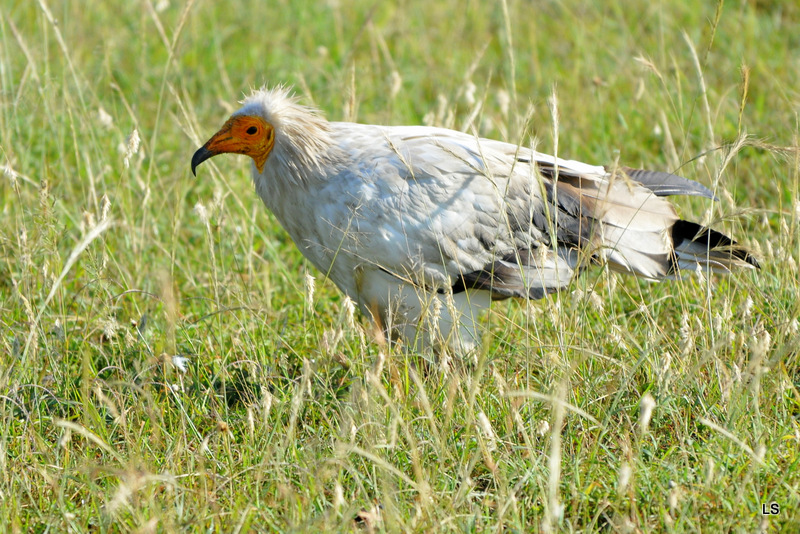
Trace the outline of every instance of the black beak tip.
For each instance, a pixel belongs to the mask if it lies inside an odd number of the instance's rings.
[[[204,147],[200,147],[194,154],[191,161],[191,169],[194,176],[196,177],[196,169],[201,163],[215,155],[215,153],[211,151]]]

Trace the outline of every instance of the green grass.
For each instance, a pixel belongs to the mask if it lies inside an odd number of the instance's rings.
[[[0,268],[0,530],[16,532],[105,531],[511,531],[790,531],[800,526],[800,371],[798,359],[799,170],[800,9],[795,3],[765,0],[714,3],[652,1],[492,2],[254,2],[98,1],[11,0],[0,9]],[[476,365],[430,366],[421,356],[382,353],[365,318],[352,317],[341,294],[309,266],[255,196],[244,159],[218,158],[194,179],[188,170],[191,155],[224,121],[244,92],[263,84],[291,83],[333,119],[388,124],[439,124],[527,144],[571,159],[673,170],[715,188],[720,203],[678,198],[681,215],[708,222],[752,247],[763,263],[760,271],[656,285],[590,269],[569,292],[537,302],[499,302],[486,322],[488,347]],[[781,515],[762,518],[761,503],[779,502]],[[174,356],[189,358],[185,373],[172,364]],[[314,295],[306,291],[306,276],[317,277]],[[142,143],[136,152],[128,140],[135,129]],[[556,95],[558,128],[550,108]]]

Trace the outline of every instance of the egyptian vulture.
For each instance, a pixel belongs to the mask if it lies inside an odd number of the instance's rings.
[[[192,158],[192,173],[203,161],[222,153],[244,154],[252,158],[252,175],[257,193],[310,262],[328,277],[388,334],[401,337],[408,348],[419,350],[450,348],[462,354],[473,349],[480,339],[479,317],[492,301],[511,297],[538,299],[565,288],[586,264],[601,263],[616,271],[652,280],[675,278],[680,270],[726,272],[735,267],[758,267],[755,258],[725,235],[678,217],[666,195],[715,196],[699,183],[668,173],[626,168],[612,169],[557,158],[519,146],[447,129],[418,126],[383,126],[327,121],[318,110],[300,104],[286,87],[256,90]]]

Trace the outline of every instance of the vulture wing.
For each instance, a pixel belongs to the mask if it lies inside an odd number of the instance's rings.
[[[678,269],[696,269],[698,263],[719,271],[728,271],[733,265],[755,266],[755,260],[724,235],[679,219],[672,205],[663,196],[680,194],[714,197],[706,187],[673,174],[631,169],[612,175],[606,169],[542,154],[511,144],[474,137],[454,131],[419,127],[384,128],[384,135],[392,150],[404,189],[388,211],[396,213],[410,257],[400,265],[381,265],[382,269],[429,287],[428,281],[443,281],[434,285],[441,293],[448,284],[456,294],[467,289],[489,290],[494,298],[520,297],[536,299],[567,286],[579,268],[591,261],[607,263],[612,269],[650,279],[659,279],[675,275]]]

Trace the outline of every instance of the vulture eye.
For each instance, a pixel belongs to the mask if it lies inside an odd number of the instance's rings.
[[[258,130],[259,129],[255,126],[250,126],[246,131],[247,134],[252,135],[256,134]]]

